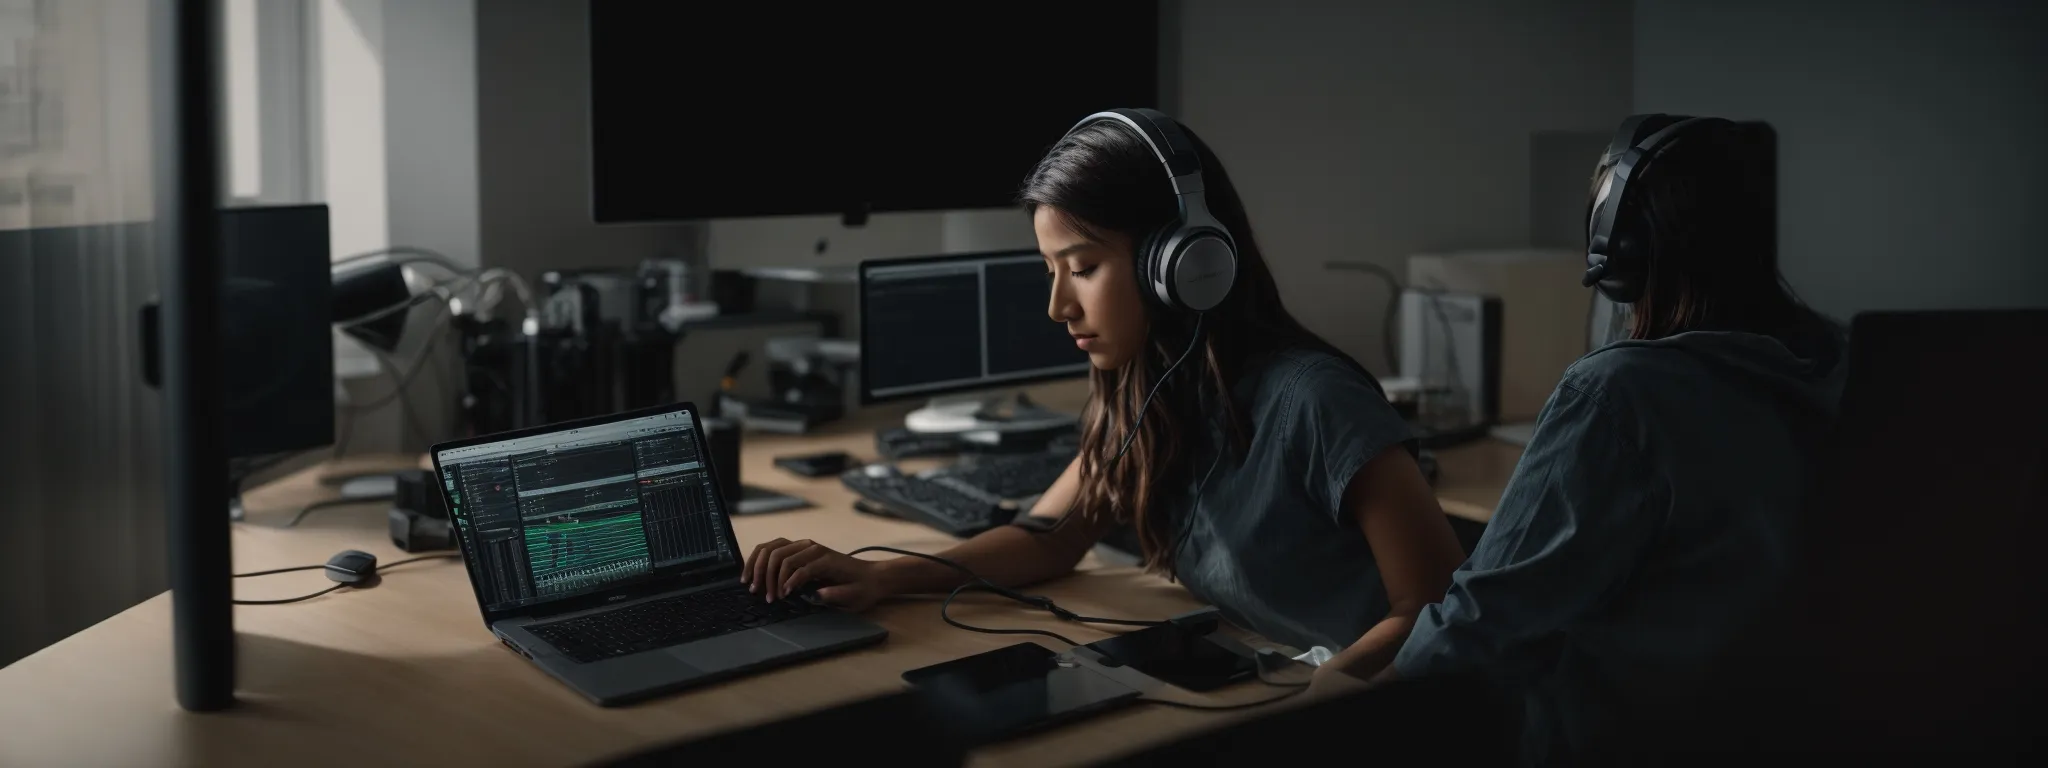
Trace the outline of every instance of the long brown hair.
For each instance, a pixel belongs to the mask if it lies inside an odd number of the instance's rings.
[[[1809,312],[1782,278],[1778,268],[1775,225],[1775,188],[1768,128],[1710,123],[1660,155],[1644,176],[1629,180],[1630,203],[1622,212],[1638,230],[1653,234],[1643,292],[1629,309],[1629,336],[1633,339],[1655,339],[1693,330],[1745,331],[1766,334],[1783,331]],[[1589,220],[1599,191],[1621,156],[1611,154],[1602,158],[1593,175],[1587,210]],[[1662,127],[1646,123],[1646,131]]]
[[[1091,398],[1082,419],[1081,486],[1075,513],[1107,517],[1135,529],[1147,570],[1172,576],[1178,536],[1173,514],[1159,508],[1157,491],[1190,477],[1193,447],[1209,443],[1208,425],[1220,425],[1224,441],[1218,448],[1240,456],[1252,438],[1253,427],[1232,401],[1232,386],[1257,352],[1310,346],[1351,360],[1301,325],[1284,307],[1236,189],[1213,152],[1192,130],[1185,130],[1201,161],[1208,209],[1230,231],[1239,252],[1235,282],[1229,296],[1201,320],[1199,345],[1165,383],[1158,377],[1195,342],[1196,315],[1147,302],[1150,333],[1147,347],[1116,371],[1091,371]],[[1100,121],[1070,134],[1053,146],[1024,182],[1018,198],[1029,214],[1046,205],[1056,210],[1076,232],[1100,244],[1106,232],[1120,233],[1135,245],[1179,214],[1165,169],[1140,137],[1121,124]],[[1160,389],[1139,423],[1139,410],[1156,384]],[[1115,458],[1135,423],[1139,425],[1125,456]]]

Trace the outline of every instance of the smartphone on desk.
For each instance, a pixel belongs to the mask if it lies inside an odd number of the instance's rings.
[[[1256,675],[1256,660],[1220,643],[1213,632],[1197,633],[1173,624],[1162,624],[1090,643],[1086,647],[1097,652],[1113,663],[1131,668],[1150,677],[1190,691],[1207,692]]]
[[[1137,700],[1141,692],[1033,643],[1026,642],[905,672],[904,681],[954,702],[948,715],[975,745],[1006,740]]]
[[[814,478],[837,476],[858,464],[849,453],[835,451],[800,455],[776,457],[773,463],[778,467],[801,476]]]

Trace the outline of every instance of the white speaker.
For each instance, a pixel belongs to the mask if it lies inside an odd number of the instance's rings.
[[[1442,431],[1490,425],[1498,421],[1500,404],[1501,300],[1491,296],[1408,289],[1402,293],[1399,317],[1400,377],[1414,382],[1419,389],[1417,421],[1424,427]]]

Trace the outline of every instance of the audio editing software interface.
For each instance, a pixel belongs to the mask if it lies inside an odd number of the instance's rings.
[[[734,561],[734,549],[688,413],[674,412],[609,424],[442,451],[439,457],[452,515],[473,554],[472,563],[487,608],[498,611],[594,591],[610,584],[664,570],[682,570]]]

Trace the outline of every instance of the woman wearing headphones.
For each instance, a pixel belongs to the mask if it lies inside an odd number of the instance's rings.
[[[1707,689],[1720,663],[1788,578],[1796,529],[1823,436],[1834,420],[1845,341],[1839,327],[1807,309],[1784,286],[1776,265],[1770,179],[1748,129],[1724,120],[1647,115],[1626,121],[1596,171],[1589,207],[1589,267],[1584,282],[1629,310],[1628,338],[1592,351],[1569,368],[1540,415],[1534,434],[1485,533],[1442,600],[1428,607],[1391,667],[1376,679],[1405,679],[1481,671],[1523,700],[1522,750],[1528,763],[1579,763],[1615,758],[1646,732],[1644,719],[1682,718],[1679,708]],[[1711,746],[1708,741],[1657,744],[1656,748],[1691,751]]]
[[[1049,279],[1049,318],[1064,325],[1094,365],[1079,457],[1039,500],[1028,521],[983,533],[942,554],[999,585],[1020,586],[1068,574],[1092,546],[1121,523],[1134,527],[1147,569],[1175,578],[1238,625],[1301,649],[1321,645],[1338,653],[1317,672],[1367,674],[1387,664],[1422,606],[1440,598],[1463,553],[1411,452],[1411,432],[1364,369],[1303,327],[1283,306],[1233,185],[1209,148],[1167,116],[1147,110],[1120,110],[1089,117],[1055,145],[1026,179],[1019,197],[1032,218]],[[758,546],[744,571],[754,589],[773,599],[811,582],[827,602],[859,610],[895,594],[947,592],[968,579],[941,563],[906,557],[879,561],[856,559],[807,541],[776,540]]]

